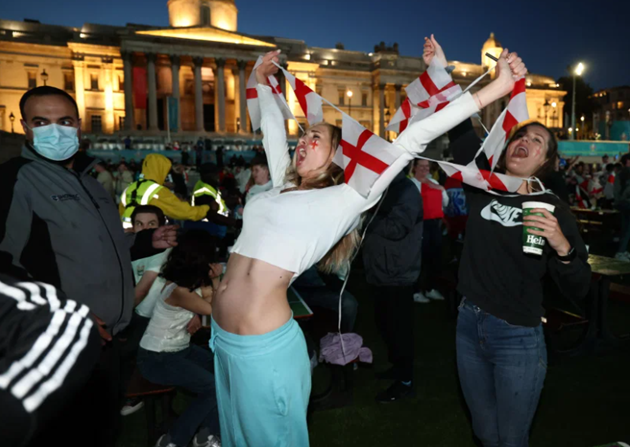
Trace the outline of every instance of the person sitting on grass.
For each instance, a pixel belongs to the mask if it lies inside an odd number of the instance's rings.
[[[191,335],[187,325],[197,315],[210,315],[212,311],[212,300],[223,266],[214,263],[216,248],[214,238],[202,230],[189,230],[183,234],[169,255],[160,275],[165,282],[156,301],[152,317],[141,341],[137,361],[139,370],[146,379],[157,384],[180,387],[197,395],[157,443],[158,447],[187,447],[192,440],[192,447],[220,447],[219,432],[219,422],[213,366],[213,355],[209,350],[190,344]]]

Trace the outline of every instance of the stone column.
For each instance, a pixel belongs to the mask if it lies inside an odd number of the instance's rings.
[[[204,126],[203,101],[202,80],[202,75],[201,70],[203,63],[203,57],[193,57],[194,69],[194,79],[195,101],[195,111],[196,131],[205,131]]]
[[[176,121],[177,132],[181,132],[181,119],[180,96],[180,55],[171,55],[170,58],[171,62],[172,78],[172,97],[176,99],[177,109],[177,123]]]
[[[246,79],[245,74],[247,62],[246,61],[238,60],[239,82],[239,107],[240,125],[239,129],[238,129],[240,133],[248,133],[247,118],[247,114],[246,105],[247,107]]]
[[[122,52],[121,55],[123,60],[124,80],[125,113],[125,131],[133,131],[135,128],[135,124],[133,96],[132,52]]]
[[[85,88],[84,55],[80,54],[73,54],[73,62],[75,82],[75,90],[76,100],[80,118],[82,119],[82,130],[86,130],[88,120],[85,114]]]
[[[385,137],[385,128],[384,115],[385,97],[384,92],[385,94],[385,84],[380,84],[379,87],[379,136],[383,138]]]
[[[215,58],[216,69],[216,73],[215,80],[216,78],[217,100],[218,124],[218,132],[225,132],[226,128],[225,123],[226,95],[225,94],[225,73],[224,69],[225,65],[225,59],[219,58]]]
[[[395,107],[397,111],[400,107],[401,103],[401,87],[403,87],[399,84],[396,84],[395,87]]]
[[[103,131],[106,133],[114,133],[116,128],[115,121],[114,107],[113,88],[113,57],[104,57],[101,59],[104,75],[104,86],[105,112],[103,122]]]
[[[146,53],[147,63],[148,106],[149,110],[149,120],[148,131],[157,131],[158,129],[157,93],[156,78],[156,72],[155,63],[158,56],[154,53]]]

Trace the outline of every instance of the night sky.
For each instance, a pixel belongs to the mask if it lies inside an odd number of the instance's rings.
[[[342,42],[346,49],[370,52],[380,40],[390,44],[398,41],[402,55],[417,56],[422,52],[423,37],[433,32],[451,60],[479,63],[481,47],[492,30],[503,46],[522,55],[530,71],[558,78],[566,74],[567,66],[582,60],[586,65],[585,80],[596,89],[630,84],[630,0],[578,1],[558,0],[519,2],[508,1],[420,0],[381,1],[373,0],[320,0],[315,2],[280,0],[235,0],[239,11],[239,31],[248,34],[269,35],[305,40],[309,46],[334,47],[336,42]],[[158,26],[168,26],[167,0],[64,0],[57,2],[46,0],[26,0],[20,1],[0,0],[0,18],[14,20],[37,19],[44,23],[79,27],[84,23],[119,25],[137,23]]]

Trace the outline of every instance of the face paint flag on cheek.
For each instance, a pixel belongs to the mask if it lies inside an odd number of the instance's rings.
[[[259,105],[258,94],[256,88],[258,84],[256,77],[256,70],[263,60],[262,56],[260,56],[255,64],[246,86],[246,91],[247,107],[253,131],[260,129],[261,117]],[[274,98],[278,103],[284,119],[295,119],[290,110],[282,91],[279,83],[275,76],[268,76],[268,84],[274,94]]]

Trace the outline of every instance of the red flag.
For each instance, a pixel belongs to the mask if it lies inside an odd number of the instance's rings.
[[[146,68],[142,67],[133,67],[133,87],[134,103],[134,107],[140,109],[147,109],[147,72]]]

